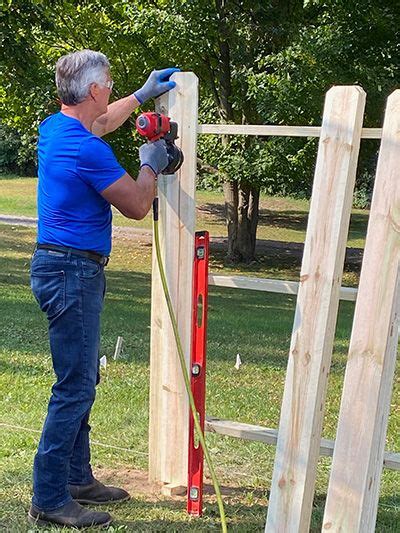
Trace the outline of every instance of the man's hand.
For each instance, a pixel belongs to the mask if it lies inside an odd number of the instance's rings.
[[[153,172],[157,175],[161,173],[168,165],[168,159],[167,148],[165,140],[161,139],[156,141],[144,144],[145,145],[140,146],[139,150],[140,166],[141,168],[145,166],[150,167]]]
[[[172,89],[176,86],[176,83],[172,81],[169,81],[170,76],[175,72],[179,72],[181,70],[178,68],[168,68],[160,70],[154,70],[150,75],[144,85],[139,90],[134,93],[135,97],[141,105],[148,99],[157,97],[166,92]]]

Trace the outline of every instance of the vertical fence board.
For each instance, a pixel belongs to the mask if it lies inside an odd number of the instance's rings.
[[[331,88],[326,96],[304,253],[282,405],[277,446],[266,527],[266,532],[308,532],[309,528],[321,434],[325,396],[332,351],[347,237],[365,102],[365,93],[359,86]]]
[[[156,104],[157,111],[167,114],[172,120],[178,123],[178,132],[179,138],[176,144],[183,150],[185,160],[183,166],[174,176],[159,176],[158,183],[159,205],[159,224],[161,252],[187,364],[190,360],[192,296],[192,279],[195,225],[196,145],[197,145],[198,79],[192,72],[174,73],[173,78],[177,83],[177,87],[159,98]],[[149,459],[149,480],[181,486],[187,485],[188,423],[188,402],[172,328],[161,284],[155,253],[153,253],[152,279],[150,382]]]
[[[399,302],[398,275],[400,252],[400,90],[396,90],[388,99],[366,241],[347,364],[337,433],[323,525],[323,530],[367,533],[375,530],[382,464],[397,350]]]

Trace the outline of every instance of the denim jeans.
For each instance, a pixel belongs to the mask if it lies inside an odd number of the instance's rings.
[[[34,462],[33,475],[33,504],[43,511],[55,510],[72,500],[67,484],[86,485],[94,480],[90,463],[89,430],[89,414],[95,398],[95,388],[99,381],[99,361],[100,319],[105,291],[104,267],[95,261],[74,254],[44,250],[36,250],[32,258],[31,267],[31,287],[35,297],[48,319],[50,348],[56,380],[53,385],[46,418]]]

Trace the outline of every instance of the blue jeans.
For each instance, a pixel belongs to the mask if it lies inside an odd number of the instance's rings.
[[[99,363],[100,319],[105,291],[104,267],[95,261],[74,254],[44,250],[36,250],[32,258],[31,267],[31,288],[36,299],[48,318],[50,347],[54,371],[56,376],[48,406],[48,411],[34,462],[33,477],[33,505],[44,511],[52,511],[62,506],[72,500],[67,484],[86,485],[94,480],[90,463],[89,433],[90,429],[88,422],[91,408],[95,398],[95,388],[99,381]]]

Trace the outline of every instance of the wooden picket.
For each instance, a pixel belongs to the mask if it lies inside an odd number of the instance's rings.
[[[399,279],[400,243],[400,90],[396,90],[388,99],[366,241],[347,364],[334,453],[323,526],[323,530],[368,533],[374,531],[375,527],[384,449],[398,341],[398,322],[400,307]]]
[[[175,175],[158,177],[159,210],[159,224],[161,252],[187,364],[190,360],[191,332],[191,308],[192,274],[195,228],[196,143],[197,139],[198,80],[194,73],[184,72],[172,75],[178,87],[159,98],[156,105],[158,111],[168,115],[172,120],[178,123],[178,132],[179,138],[177,142],[185,154],[185,163]],[[175,342],[161,283],[156,258],[154,253],[152,271],[151,342],[150,365],[150,411],[149,434],[149,480],[169,484],[171,490],[176,492],[180,486],[184,492],[187,482],[188,416],[188,401],[180,366]]]
[[[321,437],[327,381],[331,359],[348,230],[349,225],[365,101],[365,94],[361,87],[334,87],[327,93],[314,180],[308,225],[302,263],[299,288],[283,398],[266,527],[266,532],[304,532],[309,530],[317,464]]]

